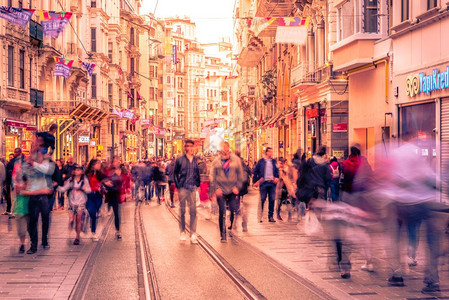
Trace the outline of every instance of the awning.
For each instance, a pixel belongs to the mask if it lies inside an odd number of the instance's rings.
[[[26,122],[12,119],[6,119],[6,126],[16,127],[17,128],[27,128],[27,124]]]
[[[76,107],[70,114],[71,117],[73,117],[93,123],[97,123],[102,121],[108,114],[108,112],[104,112],[101,110],[97,108],[95,108],[83,103],[79,103]]]
[[[264,126],[265,127],[273,125],[282,115],[283,113],[282,111],[278,111],[272,118],[268,120]]]

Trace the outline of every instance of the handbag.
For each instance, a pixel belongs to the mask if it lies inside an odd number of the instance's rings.
[[[304,232],[309,236],[315,236],[322,235],[323,233],[323,229],[322,225],[313,211],[308,211],[308,212],[305,217],[304,228]]]

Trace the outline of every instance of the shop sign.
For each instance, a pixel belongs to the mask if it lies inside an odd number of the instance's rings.
[[[428,76],[425,72],[421,72],[418,74],[414,74],[407,77],[406,82],[406,94],[411,97],[417,96],[419,94],[424,93],[429,96],[431,92],[436,91],[444,90],[449,88],[449,66],[447,66],[445,71],[441,72],[437,69],[433,69],[432,73]]]
[[[347,129],[347,123],[333,123],[333,132],[345,132],[349,131]]]
[[[148,119],[142,119],[141,121],[141,125],[149,125],[150,124],[150,120]]]
[[[88,145],[90,140],[90,137],[88,136],[79,136],[78,141],[79,144],[82,145]]]
[[[183,139],[183,136],[181,135],[176,135],[175,134],[174,139],[181,140]]]
[[[337,150],[333,150],[333,157],[339,158],[343,158],[344,156],[344,151]]]
[[[318,108],[314,108],[316,109],[311,109],[306,111],[306,117],[309,118],[314,118],[318,117],[319,113],[318,115]],[[324,116],[326,113],[326,109],[321,109],[320,112],[320,116]]]
[[[27,128],[27,124],[25,122],[19,121],[8,119],[6,121],[6,125],[11,127],[22,128]]]
[[[37,131],[37,126],[35,125],[27,125],[26,128],[27,131]]]

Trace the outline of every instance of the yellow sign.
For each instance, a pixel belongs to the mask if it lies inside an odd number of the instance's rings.
[[[406,95],[413,97],[420,93],[420,83],[419,76],[416,74],[415,74],[407,77],[406,84]]]
[[[97,150],[101,151],[102,149],[103,151],[103,145],[99,144],[97,146]]]
[[[335,156],[337,158],[343,158],[344,156],[344,151],[339,151],[333,150],[333,156]]]

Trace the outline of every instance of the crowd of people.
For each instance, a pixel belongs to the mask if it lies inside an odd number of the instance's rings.
[[[114,212],[116,239],[121,240],[120,223],[120,204],[128,200],[148,204],[154,196],[160,206],[168,195],[167,205],[172,208],[176,207],[175,197],[179,199],[180,231],[180,240],[198,244],[197,225],[197,211],[198,203],[209,211],[206,218],[210,218],[213,203],[218,205],[218,226],[221,242],[225,243],[236,227],[237,219],[241,220],[241,229],[248,232],[248,217],[246,213],[244,199],[251,185],[259,194],[257,222],[263,223],[265,206],[268,198],[267,220],[270,224],[282,220],[283,211],[287,211],[287,221],[303,221],[308,233],[328,237],[335,246],[336,254],[333,264],[341,273],[342,278],[351,278],[350,246],[355,235],[363,247],[366,261],[361,270],[374,272],[371,244],[372,235],[382,230],[390,237],[391,245],[398,243],[402,225],[408,229],[408,265],[413,268],[418,263],[416,257],[421,223],[426,223],[426,241],[428,253],[424,292],[439,291],[439,282],[437,261],[442,252],[438,250],[440,230],[436,227],[434,212],[448,212],[447,206],[436,201],[439,192],[435,173],[428,163],[416,154],[416,144],[404,143],[387,155],[378,157],[378,166],[375,171],[361,154],[361,145],[352,145],[348,158],[344,160],[328,156],[326,146],[321,147],[310,157],[298,151],[291,160],[284,158],[273,159],[273,149],[267,147],[262,158],[251,166],[241,157],[239,151],[232,152],[227,142],[223,142],[216,156],[199,157],[194,154],[194,141],[186,140],[184,144],[184,154],[174,159],[158,159],[130,164],[123,163],[115,156],[109,163],[94,159],[87,163],[76,164],[73,158],[52,160],[54,142],[50,129],[49,133],[37,134],[30,155],[24,156],[20,148],[15,149],[8,162],[0,163],[0,182],[4,182],[2,200],[6,201],[6,210],[4,214],[16,219],[20,245],[19,252],[24,253],[27,231],[30,238],[30,247],[26,253],[33,254],[38,250],[38,219],[41,214],[42,231],[41,244],[44,250],[49,248],[48,237],[51,210],[69,209],[69,225],[77,234],[72,244],[80,245],[80,232],[86,229],[85,219],[89,219],[92,241],[98,241],[97,222],[103,203]],[[388,283],[394,286],[404,286],[398,245],[389,247],[392,270]],[[190,238],[186,230],[186,211],[188,207],[190,218]]]

